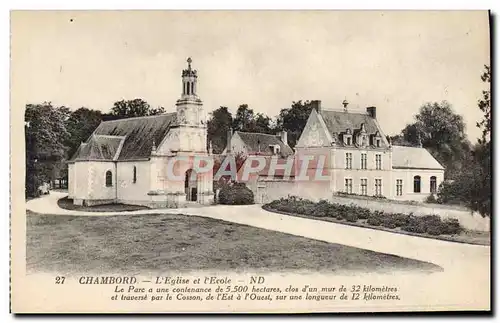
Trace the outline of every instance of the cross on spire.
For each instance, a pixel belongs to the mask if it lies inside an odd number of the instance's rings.
[[[191,57],[188,57],[187,61],[188,65],[188,69],[191,70],[191,65],[192,61]]]

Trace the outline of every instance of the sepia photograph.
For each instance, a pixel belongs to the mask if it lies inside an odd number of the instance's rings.
[[[490,12],[486,11],[109,11],[11,11],[11,239],[12,313],[226,313],[410,312],[415,311],[491,311],[491,105]]]

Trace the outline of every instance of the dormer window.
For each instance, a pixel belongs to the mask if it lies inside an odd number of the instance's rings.
[[[369,143],[368,140],[368,136],[365,134],[360,134],[358,137],[358,145],[362,147],[366,147]]]
[[[382,144],[382,138],[379,132],[377,131],[373,137],[373,143],[372,141],[373,146],[380,148]]]
[[[348,146],[351,146],[352,144],[352,133],[350,129],[347,129],[346,132],[343,137],[344,141],[344,144]]]
[[[280,146],[278,145],[270,145],[271,150],[272,150],[274,155],[276,155],[280,154]]]

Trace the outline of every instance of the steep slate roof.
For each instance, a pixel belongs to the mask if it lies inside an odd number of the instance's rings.
[[[71,159],[72,160],[80,161],[85,160],[113,160],[117,158],[119,154],[123,144],[125,137],[121,136],[112,136],[96,135],[92,135],[86,143],[82,143],[75,154]]]
[[[284,157],[288,156],[293,154],[293,150],[280,139],[279,139],[277,135],[272,135],[268,134],[247,132],[236,131],[236,132],[247,147],[249,153],[259,153],[263,154],[267,153],[272,154],[269,147],[271,145],[280,145],[280,155]]]
[[[112,153],[114,149],[119,149],[116,145],[117,141],[115,138],[124,137],[122,145],[118,155],[114,159],[118,161],[140,159],[146,159],[150,157],[153,144],[159,145],[172,126],[176,125],[177,120],[176,113],[172,113],[143,117],[128,118],[124,119],[101,122],[87,142],[81,145],[72,160],[84,160],[95,159],[96,156],[104,160],[113,160]],[[110,151],[102,154],[98,153],[103,150],[103,146],[105,151]]]
[[[386,148],[388,145],[376,120],[366,113],[361,113],[330,110],[321,110],[319,114],[321,115],[329,132],[333,136],[335,132],[337,135],[337,144],[342,144],[340,134],[345,133],[347,129],[351,129],[353,137],[359,133],[362,124],[364,124],[367,135],[373,135],[378,131],[382,138],[380,146]]]
[[[393,168],[418,169],[431,169],[444,170],[444,168],[425,148],[415,147],[397,146],[393,146],[393,155],[392,160],[393,164]]]

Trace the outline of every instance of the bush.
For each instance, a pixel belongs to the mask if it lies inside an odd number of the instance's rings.
[[[330,206],[329,202],[325,200],[321,200],[317,203],[316,203],[312,209],[311,215],[319,217],[324,217],[328,216],[329,212]]]
[[[428,203],[434,204],[438,203],[438,201],[435,197],[434,194],[431,193],[426,199],[425,202]]]
[[[417,233],[425,233],[426,231],[426,229],[423,222],[416,222],[407,225],[401,228],[403,230],[408,232]]]
[[[349,222],[356,222],[358,219],[358,215],[354,212],[351,210],[351,211],[346,213],[345,220],[347,220]]]
[[[456,219],[445,219],[443,222],[444,230],[443,234],[458,234],[462,231],[462,227],[460,225],[458,220]]]
[[[219,194],[219,203],[227,205],[245,205],[254,204],[254,196],[252,191],[243,183],[233,183],[232,185],[228,185],[222,188]]]
[[[457,219],[450,219],[442,220],[438,215],[414,216],[411,212],[410,214],[398,213],[386,213],[382,211],[372,211],[368,209],[354,205],[345,205],[334,203],[330,203],[326,200],[322,200],[316,203],[309,200],[291,196],[282,199],[273,201],[266,205],[273,209],[290,213],[295,213],[319,217],[330,217],[351,222],[356,222],[360,219],[366,219],[368,224],[374,226],[381,226],[392,229],[399,228],[405,231],[415,233],[426,233],[431,235],[452,234],[457,234],[461,232],[462,228]]]
[[[444,204],[462,204],[464,199],[465,194],[465,189],[461,183],[457,181],[445,181],[440,184],[437,195],[437,203]]]
[[[369,209],[360,207],[357,210],[358,218],[361,219],[368,219],[370,217],[371,211]]]
[[[381,218],[374,216],[368,218],[367,223],[374,226],[379,226],[383,223],[382,222]]]

